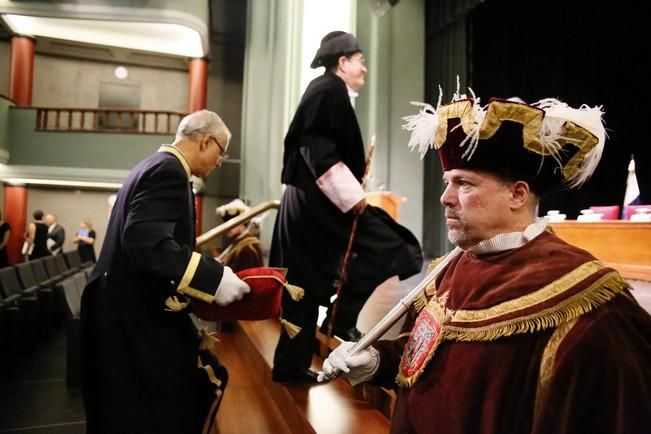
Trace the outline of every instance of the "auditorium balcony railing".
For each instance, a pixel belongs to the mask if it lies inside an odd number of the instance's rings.
[[[66,132],[90,132],[113,133],[144,134],[169,135],[175,134],[177,126],[185,113],[172,111],[137,110],[113,108],[109,109],[87,108],[60,108],[32,107],[37,110],[35,131]]]
[[[87,108],[88,109],[49,107],[22,107],[12,106],[5,110],[6,127],[6,164],[49,173],[55,175],[47,167],[55,167],[62,170],[69,167],[72,174],[79,168],[87,169],[130,170],[134,165],[153,152],[162,144],[172,143],[178,125],[184,114],[169,110],[165,111]],[[0,143],[3,136],[0,130]]]

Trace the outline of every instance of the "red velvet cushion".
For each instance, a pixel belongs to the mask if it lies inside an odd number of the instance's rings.
[[[261,320],[271,318],[277,318],[280,314],[282,293],[286,280],[283,274],[277,269],[266,267],[259,267],[242,270],[236,273],[238,277],[246,282],[251,287],[251,292],[247,294],[240,300],[225,306],[220,306],[214,303],[207,303],[197,300],[192,300],[192,310],[201,319],[213,321],[238,320]]]

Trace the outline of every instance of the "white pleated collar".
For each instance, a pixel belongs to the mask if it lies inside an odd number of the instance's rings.
[[[527,226],[524,231],[499,234],[487,240],[482,241],[466,250],[479,255],[498,252],[512,249],[520,247],[532,240],[542,233],[547,226],[548,222],[545,218],[537,218],[536,221]]]

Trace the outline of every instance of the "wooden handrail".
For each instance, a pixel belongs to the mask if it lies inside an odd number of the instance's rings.
[[[2,93],[0,93],[0,99],[4,99],[16,105],[16,103],[13,99]]]
[[[46,107],[30,107],[37,110],[35,131],[67,132],[102,132],[140,134],[148,134],[171,135],[175,134],[178,123],[187,113],[173,111],[124,109],[118,108],[68,108]],[[159,122],[159,117],[163,117],[164,122]]]
[[[227,232],[231,229],[270,209],[278,209],[280,205],[280,200],[269,200],[271,201],[264,202],[252,208],[248,211],[237,216],[223,223],[199,236],[196,240],[196,246],[199,247],[209,241]]]

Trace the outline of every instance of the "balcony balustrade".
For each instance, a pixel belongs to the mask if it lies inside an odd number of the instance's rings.
[[[35,131],[65,132],[88,132],[142,134],[174,135],[180,120],[184,117],[185,113],[173,111],[138,110],[128,109],[46,108],[42,107],[32,107],[37,110]]]

